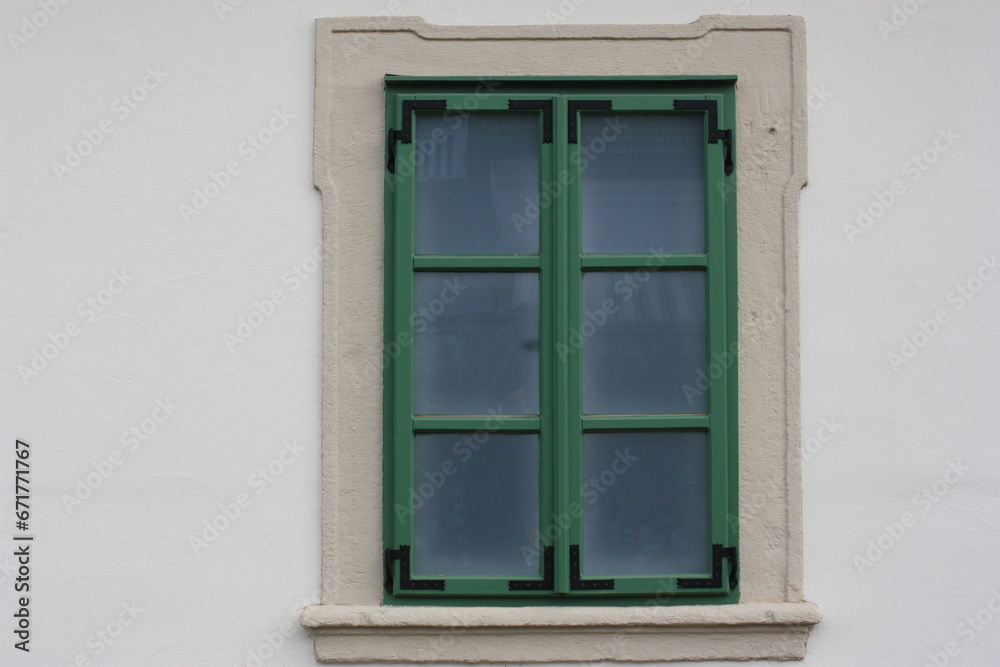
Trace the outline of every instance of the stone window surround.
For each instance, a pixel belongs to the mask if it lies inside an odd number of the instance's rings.
[[[798,195],[806,180],[807,96],[804,23],[800,16],[721,16],[679,25],[437,26],[412,17],[317,19],[314,175],[323,200],[324,244],[322,603],[304,609],[302,623],[313,630],[317,659],[324,662],[524,662],[802,659],[810,630],[822,617],[814,604],[803,601],[798,331]],[[739,323],[741,602],[733,605],[534,607],[387,606],[382,604],[382,355],[384,116],[383,76],[388,73],[430,76],[560,76],[737,75]]]

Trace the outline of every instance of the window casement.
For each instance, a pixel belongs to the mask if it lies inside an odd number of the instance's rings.
[[[384,524],[386,604],[674,604],[730,603],[738,601],[736,240],[734,155],[735,77],[436,79],[390,76],[386,78],[386,224]]]

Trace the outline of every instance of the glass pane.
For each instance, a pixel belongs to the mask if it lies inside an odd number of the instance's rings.
[[[638,414],[705,413],[707,409],[705,286],[704,273],[699,271],[631,272],[587,272],[583,279],[584,319],[577,337],[583,344],[583,410],[589,414]]]
[[[710,571],[709,528],[709,485],[707,436],[703,433],[618,433],[584,434],[583,447],[583,467],[584,543],[582,573],[587,576],[666,575],[706,573]]]
[[[581,145],[583,252],[591,253],[703,252],[705,247],[704,201],[705,193],[703,120],[701,115],[584,115],[582,119]]]
[[[467,115],[418,113],[416,117],[415,148],[416,184],[416,252],[420,254],[532,254],[538,252],[538,214],[540,142],[538,114],[488,113]]]
[[[414,487],[411,491],[409,508],[397,506],[396,512],[413,510],[414,532],[414,573],[421,576],[454,575],[535,576],[539,573],[538,563],[524,557],[522,547],[534,545],[539,525],[539,436],[480,433],[419,435],[415,437]]]
[[[414,352],[414,409],[417,414],[537,414],[539,389],[539,281],[536,273],[514,273],[420,272],[415,275]]]

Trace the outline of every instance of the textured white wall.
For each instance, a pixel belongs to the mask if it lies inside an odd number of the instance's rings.
[[[677,23],[714,13],[802,14],[807,22],[812,105],[810,124],[810,184],[802,197],[801,270],[807,596],[827,614],[810,641],[809,666],[991,664],[1000,659],[1000,435],[998,335],[998,136],[994,108],[1000,101],[997,31],[1000,6],[992,2],[691,0],[675,3],[593,0],[494,0],[477,2],[192,0],[166,2],[9,0],[2,7],[0,270],[6,287],[0,295],[0,466],[8,470],[0,489],[0,665],[311,665],[313,644],[295,618],[319,584],[319,367],[321,298],[315,256],[320,239],[319,196],[311,187],[313,18],[339,15],[414,14],[436,23]],[[15,437],[32,443],[31,654],[14,650],[13,462]]]

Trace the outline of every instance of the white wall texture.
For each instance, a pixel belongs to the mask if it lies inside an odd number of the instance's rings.
[[[797,14],[806,17],[811,90],[809,185],[802,195],[801,253],[806,596],[826,613],[810,643],[808,666],[1000,664],[1000,420],[996,384],[1000,377],[999,146],[996,124],[999,3],[935,0],[687,0],[682,2],[583,0],[382,1],[173,0],[169,2],[6,0],[0,9],[0,193],[1,348],[0,468],[0,665],[312,665],[312,641],[297,622],[298,611],[317,596],[319,573],[320,275],[315,263],[321,224],[319,194],[311,187],[314,17],[415,14],[433,23],[493,24],[600,23],[683,23],[714,13]],[[14,439],[31,443],[31,653],[15,650]]]

